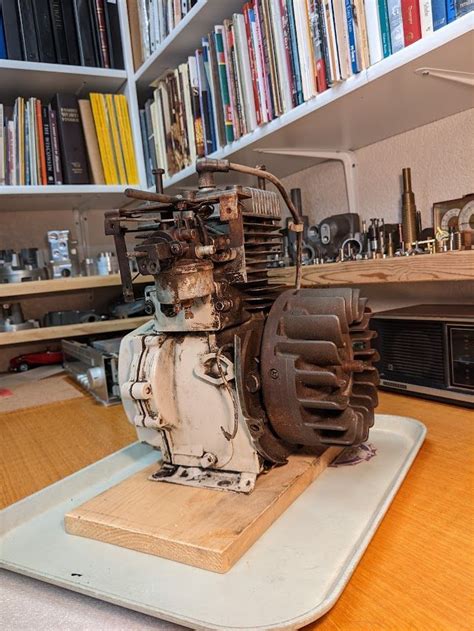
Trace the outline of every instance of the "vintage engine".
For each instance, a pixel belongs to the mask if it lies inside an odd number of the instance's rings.
[[[162,193],[161,172],[157,172],[157,193],[129,190],[127,196],[147,202],[141,206],[106,213],[106,233],[114,236],[121,273],[125,300],[134,300],[129,258],[135,258],[140,273],[154,276],[154,285],[145,289],[146,303],[153,320],[124,337],[120,348],[119,373],[122,400],[129,419],[136,427],[139,438],[161,450],[164,464],[153,477],[170,482],[250,492],[259,473],[274,465],[284,465],[289,454],[298,449],[322,450],[330,445],[352,446],[366,440],[377,403],[377,373],[372,363],[376,358],[370,344],[374,333],[368,330],[369,310],[357,289],[300,289],[301,265],[296,266],[296,289],[269,283],[268,269],[279,265],[282,255],[280,198],[276,192],[264,189],[267,179],[277,187],[294,218],[289,227],[300,237],[301,218],[280,181],[266,171],[222,161],[204,159],[197,161],[198,188],[173,197]],[[231,170],[257,176],[257,188],[237,186],[216,187],[213,172]],[[134,233],[138,242],[132,251],[127,250],[126,233]]]

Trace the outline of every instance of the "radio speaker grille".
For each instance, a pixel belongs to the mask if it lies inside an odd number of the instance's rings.
[[[433,387],[446,386],[443,323],[412,320],[391,320],[373,317],[371,321],[371,328],[378,332],[378,338],[374,341],[381,358],[377,365],[381,378],[408,383]]]

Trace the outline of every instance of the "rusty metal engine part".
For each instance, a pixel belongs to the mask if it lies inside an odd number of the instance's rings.
[[[354,445],[366,439],[376,403],[376,371],[372,368],[371,333],[367,330],[369,312],[356,289],[327,290],[300,289],[303,224],[298,210],[279,180],[265,170],[205,159],[197,162],[198,188],[173,196],[163,194],[160,172],[155,193],[131,190],[128,196],[145,204],[106,213],[106,234],[114,235],[125,300],[134,298],[129,261],[135,259],[140,273],[153,276],[153,284],[145,288],[145,308],[154,319],[124,337],[119,354],[119,379],[122,404],[140,439],[160,449],[164,464],[152,479],[175,483],[251,492],[258,474],[268,467],[285,464],[290,453],[301,445],[320,450],[329,445]],[[298,256],[295,289],[272,284],[268,271],[281,263],[283,247],[279,194],[264,187],[267,180],[276,186],[293,217],[289,228],[296,234]],[[257,186],[216,186],[213,173],[232,170],[257,176]]]

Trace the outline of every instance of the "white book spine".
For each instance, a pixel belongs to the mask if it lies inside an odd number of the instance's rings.
[[[347,23],[345,7],[345,0],[334,0],[333,7],[335,19],[336,35],[338,47],[338,54],[340,65],[342,78],[346,79],[352,75],[348,37]]]
[[[295,23],[296,27],[298,44],[298,55],[301,71],[303,93],[303,97],[305,101],[313,97],[316,93],[315,76],[310,47],[308,23],[308,18],[306,0],[294,0]]]
[[[263,65],[260,48],[255,15],[255,9],[253,17],[251,21],[251,33],[256,66],[258,91],[260,102],[260,106],[262,122],[267,122],[270,120],[266,104],[265,89],[265,81],[263,71]]]
[[[17,155],[16,150],[16,142],[15,125],[14,121],[8,121],[7,131],[8,143],[8,152],[9,156],[8,165],[8,177],[10,185],[17,185],[16,172]]]
[[[234,14],[233,18],[234,22],[234,28],[236,36],[237,55],[239,70],[239,77],[241,84],[241,89],[243,98],[242,103],[245,115],[246,125],[247,132],[253,131],[257,126],[256,114],[249,55],[244,18],[242,14]]]
[[[432,9],[431,0],[420,0],[419,3],[420,16],[421,30],[421,34],[423,38],[433,32],[433,26]]]
[[[276,51],[277,70],[278,82],[282,99],[283,111],[286,112],[293,108],[292,100],[290,79],[284,43],[282,24],[281,8],[279,0],[269,4],[272,15],[272,28],[274,36]]]
[[[189,74],[187,63],[180,65],[180,70],[182,77],[183,95],[185,108],[187,133],[190,157],[190,163],[194,164],[197,158],[195,138],[193,113],[192,108]]]
[[[383,52],[380,25],[380,20],[378,8],[378,3],[372,0],[366,0],[365,6],[368,46],[369,48],[370,64],[372,65],[382,60],[383,58]]]
[[[336,82],[341,81],[340,70],[337,57],[337,49],[335,39],[334,18],[331,0],[324,0],[324,20],[328,43],[330,67],[330,74],[333,81]]]

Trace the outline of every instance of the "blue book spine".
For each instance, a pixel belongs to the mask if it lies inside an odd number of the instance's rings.
[[[356,40],[355,38],[354,27],[352,5],[352,0],[345,0],[346,20],[347,20],[348,36],[349,49],[352,72],[355,74],[361,72],[357,61]]]
[[[474,10],[474,0],[456,0],[456,17],[458,18]]]
[[[447,23],[449,23],[455,20],[456,18],[456,4],[455,0],[446,0],[446,11]]]
[[[389,20],[387,2],[386,0],[378,0],[378,6],[382,44],[383,53],[384,59],[392,54]]]
[[[292,69],[295,81],[297,104],[301,104],[304,100],[303,98],[301,74],[299,61],[298,48],[295,19],[292,0],[287,0],[287,7],[289,28],[291,47],[291,59]]]
[[[437,30],[447,24],[446,7],[445,0],[431,0],[432,7],[433,23],[433,29]]]
[[[5,38],[4,27],[3,18],[1,10],[1,5],[0,8],[0,59],[7,59],[7,55]],[[1,123],[3,126],[3,121]]]

